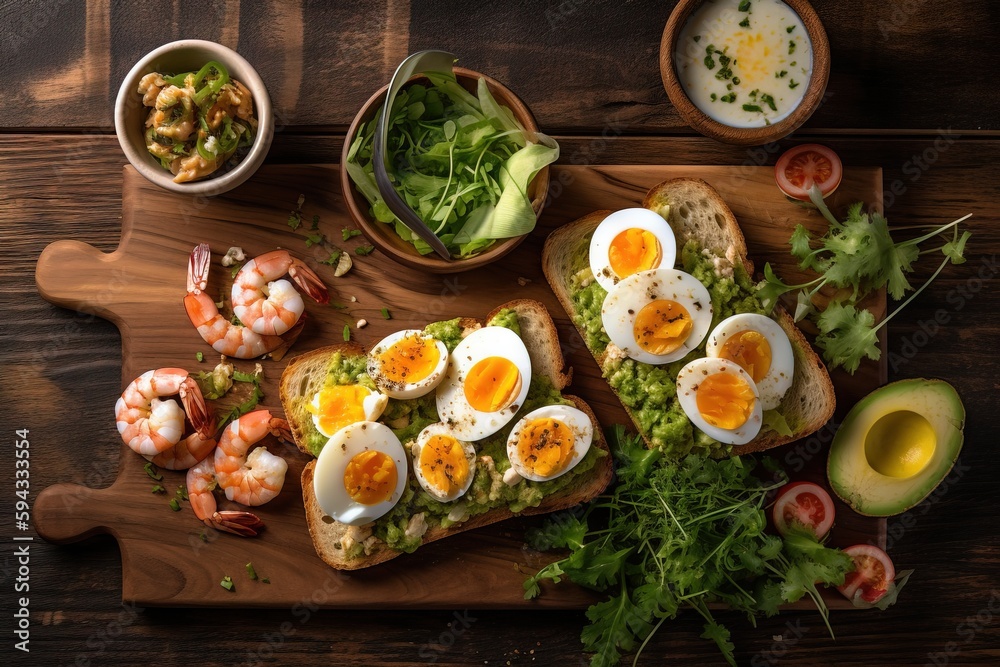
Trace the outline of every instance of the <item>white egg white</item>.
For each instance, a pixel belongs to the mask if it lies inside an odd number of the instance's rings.
[[[426,334],[422,330],[413,329],[398,331],[382,339],[372,350],[368,355],[367,372],[382,392],[393,398],[402,399],[410,399],[417,398],[433,391],[442,381],[446,373],[448,360],[448,352],[444,343]],[[396,382],[387,378],[382,371],[379,356],[398,342],[407,336],[417,336],[426,341],[433,341],[438,351],[439,360],[429,375],[415,382]]]
[[[649,268],[672,268],[676,260],[677,244],[673,230],[664,218],[649,209],[641,208],[631,208],[614,212],[605,218],[594,231],[589,248],[589,264],[595,279],[606,290],[610,291],[622,278],[615,273],[610,264],[609,251],[613,240],[621,233],[629,229],[641,229],[652,233],[660,243],[662,256],[658,266]]]
[[[757,436],[762,424],[762,410],[758,392],[752,378],[736,363],[724,359],[704,357],[694,360],[683,367],[678,375],[676,384],[678,401],[687,416],[694,426],[713,439],[726,444],[743,445]],[[699,385],[707,376],[717,373],[728,373],[738,375],[747,382],[753,390],[756,399],[750,416],[745,423],[734,429],[726,429],[709,424],[701,414],[697,404],[697,393]]]
[[[348,525],[359,526],[372,522],[390,511],[403,495],[408,480],[408,470],[405,449],[390,428],[378,422],[368,421],[352,424],[339,430],[323,447],[317,460],[313,475],[315,497],[322,511],[335,520]],[[396,465],[397,484],[389,500],[371,505],[365,505],[354,500],[345,487],[344,475],[348,464],[354,456],[369,450],[378,451],[390,457]]]
[[[709,292],[699,280],[690,274],[674,269],[657,269],[637,273],[618,282],[610,291],[602,306],[602,324],[612,343],[622,350],[626,356],[641,362],[656,365],[680,360],[699,345],[711,327],[713,308]],[[692,319],[692,330],[682,345],[671,353],[659,355],[644,350],[635,340],[634,327],[637,315],[643,306],[660,299],[677,302],[687,310]]]
[[[459,440],[474,442],[485,438],[501,429],[511,420],[526,398],[531,378],[531,362],[527,349],[519,336],[508,328],[491,326],[476,330],[464,338],[450,355],[447,375],[437,389],[436,404],[439,417]],[[517,367],[521,377],[521,389],[509,405],[495,412],[483,412],[472,407],[465,394],[464,381],[470,369],[483,359],[496,356],[506,358]]]
[[[563,405],[551,405],[534,410],[519,420],[512,430],[507,441],[507,453],[513,469],[519,477],[533,481],[545,481],[556,478],[570,471],[587,455],[593,440],[593,423],[586,413],[574,407]],[[562,469],[553,475],[545,476],[534,473],[525,461],[521,459],[517,446],[517,442],[521,432],[534,419],[552,418],[559,421],[569,428],[574,437],[574,449],[572,457]]]
[[[441,502],[448,502],[456,500],[465,494],[471,486],[475,476],[476,464],[476,453],[472,444],[458,439],[446,424],[438,422],[424,428],[410,447],[410,451],[413,462],[412,466],[417,481],[426,492]],[[439,488],[430,483],[424,475],[423,469],[419,464],[421,452],[431,438],[436,435],[452,436],[462,445],[469,468],[468,478],[462,486],[452,490]]]
[[[362,408],[364,415],[364,420],[369,421],[375,421],[382,415],[388,403],[388,396],[377,391],[374,391],[366,387],[359,387],[367,393],[363,399]],[[310,405],[313,409],[312,417],[314,425],[319,432],[328,438],[333,436],[336,431],[328,431],[321,426],[320,401],[321,390],[314,395]]]
[[[777,322],[766,316],[753,313],[742,313],[730,317],[719,323],[709,336],[706,346],[706,355],[710,357],[719,357],[725,344],[733,335],[745,331],[755,331],[765,337],[771,349],[771,365],[767,374],[756,384],[763,410],[769,410],[778,407],[783,397],[793,383],[794,365],[794,356],[791,344],[786,334]]]

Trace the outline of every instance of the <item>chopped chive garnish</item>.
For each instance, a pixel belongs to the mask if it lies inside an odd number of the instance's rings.
[[[249,577],[252,580],[257,580],[258,576],[251,562],[248,562],[245,567]]]
[[[161,481],[164,477],[158,473],[156,468],[152,462],[147,462],[144,466],[144,470],[150,478],[156,481]]]
[[[795,25],[791,25],[787,27],[786,28],[786,32],[790,34],[793,32],[796,26]]]
[[[751,9],[751,4],[750,0],[741,0],[741,1],[738,7],[738,11],[743,12],[747,12]]]
[[[351,333],[349,324],[348,324],[344,326],[343,335],[343,339],[345,342],[350,341],[351,337]]]
[[[157,484],[152,486],[151,493],[165,493],[165,488],[161,485]]]
[[[770,107],[772,111],[776,111],[776,105],[773,97],[769,94],[762,94],[760,98],[762,102],[766,104]]]
[[[170,500],[169,505],[171,509],[176,512],[181,510],[181,508],[176,498],[174,498]]]
[[[203,529],[199,535],[199,536],[202,541],[207,543],[208,541],[208,537],[205,531]]]
[[[758,105],[752,104],[744,104],[742,107],[744,111],[751,112],[762,112],[762,108]]]
[[[234,584],[230,576],[226,575],[228,576],[224,576],[220,583],[222,587],[229,591],[234,591]]]
[[[392,319],[389,311],[387,307],[382,307],[380,311],[384,319],[388,320]]]
[[[300,226],[302,221],[301,216],[298,212],[294,211],[290,213],[288,220],[288,226],[293,230],[297,230]]]
[[[715,102],[717,99],[717,94],[715,93],[711,93],[710,97],[711,101]]]
[[[795,89],[800,84],[793,80],[790,80],[789,84],[789,88],[791,89]]]
[[[181,500],[188,501],[188,494],[186,485],[181,484],[178,488],[174,494]]]
[[[788,74],[787,70],[780,70],[782,71],[776,73],[776,78],[783,78]]]
[[[788,51],[789,55],[793,54],[795,51],[796,47],[796,43],[794,40],[790,40],[789,43]]]
[[[272,582],[269,580],[270,579],[265,577],[260,579],[261,582],[266,584],[270,584]]]
[[[701,37],[700,35],[695,35],[693,38],[694,42],[696,42],[696,43],[700,41]]]
[[[319,221],[319,215],[313,215],[311,228],[312,230],[316,230],[318,229]]]
[[[738,24],[741,27],[745,28],[749,28],[750,26],[749,16],[748,15],[745,19]]]
[[[203,353],[199,351],[199,352],[196,353],[195,357],[198,362],[202,362],[204,361],[204,357]]]
[[[735,92],[731,92],[719,98],[723,102],[732,103],[736,101],[737,96]]]

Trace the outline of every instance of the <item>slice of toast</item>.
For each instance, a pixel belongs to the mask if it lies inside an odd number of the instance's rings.
[[[333,520],[321,510],[314,494],[313,477],[315,461],[306,464],[301,480],[308,528],[318,555],[333,568],[348,570],[366,568],[391,559],[403,553],[377,540],[360,556],[348,557],[348,543],[368,536],[363,532]],[[522,337],[529,352],[533,374],[543,375],[560,391],[570,383],[571,373],[565,366],[554,322],[543,304],[530,300],[515,300],[502,305],[491,312],[483,322],[469,318],[460,319],[463,336],[481,327],[504,308],[517,312]],[[296,443],[302,451],[309,452],[304,445],[305,432],[312,426],[304,423],[300,411],[290,408],[297,398],[314,395],[324,383],[330,358],[337,352],[349,356],[365,355],[364,349],[356,342],[337,344],[309,352],[293,359],[283,373],[280,384],[281,399]],[[525,508],[517,515],[533,515],[565,509],[590,500],[602,493],[612,478],[611,457],[600,426],[590,407],[581,398],[563,395],[589,416],[594,426],[593,446],[608,453],[597,460],[596,465],[573,484],[545,497],[539,506]],[[446,528],[430,526],[422,539],[423,544],[461,532],[487,525],[516,516],[505,505]]]
[[[714,256],[742,264],[748,275],[753,275],[753,265],[748,257],[745,240],[734,216],[719,194],[707,183],[699,179],[681,178],[663,182],[649,190],[642,205],[665,217],[675,234],[679,249],[692,239]],[[793,384],[781,402],[780,411],[789,423],[796,425],[790,437],[766,428],[753,440],[745,445],[733,447],[733,452],[741,454],[764,450],[803,438],[819,429],[832,416],[835,406],[833,386],[825,366],[786,311],[777,306],[773,315],[790,340],[794,355]],[[561,304],[586,341],[586,335],[572,299],[570,286],[575,258],[600,223],[612,211],[597,211],[557,229],[547,238],[543,252],[543,270],[550,285]],[[648,433],[643,432],[636,414],[624,405],[649,447],[653,446]],[[591,349],[603,371],[610,362],[605,354]]]

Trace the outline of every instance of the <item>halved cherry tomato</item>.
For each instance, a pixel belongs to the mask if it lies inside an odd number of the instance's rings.
[[[772,516],[775,527],[782,536],[786,535],[790,526],[797,523],[813,531],[818,538],[823,538],[832,527],[835,516],[835,508],[830,495],[821,487],[814,483],[801,481],[789,484],[781,489],[772,509]]]
[[[843,170],[841,161],[834,151],[824,146],[816,144],[806,144],[789,149],[778,160],[775,166],[775,177],[779,188],[790,198],[801,201],[810,201],[809,191],[814,184],[818,186],[824,199],[836,189],[842,180]]]
[[[895,577],[895,569],[890,557],[880,548],[865,544],[858,544],[842,550],[853,558],[855,566],[855,571],[847,574],[845,578],[845,584],[837,588],[844,596],[853,601],[860,590],[860,598],[867,602],[873,603],[885,596]]]

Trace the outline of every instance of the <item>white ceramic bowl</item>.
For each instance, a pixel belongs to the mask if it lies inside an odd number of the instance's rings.
[[[211,196],[221,194],[235,188],[252,176],[264,160],[273,138],[274,121],[270,99],[263,82],[252,66],[236,52],[220,44],[202,40],[180,40],[160,46],[142,58],[130,71],[120,87],[115,106],[115,121],[116,133],[121,147],[132,166],[151,182],[170,191],[186,194]],[[146,149],[144,138],[144,123],[149,111],[143,104],[137,90],[139,82],[144,75],[154,71],[169,74],[198,70],[209,60],[216,60],[227,68],[231,77],[243,83],[252,93],[254,110],[258,123],[257,134],[249,151],[237,165],[225,172],[192,182],[174,183],[172,175]]]

